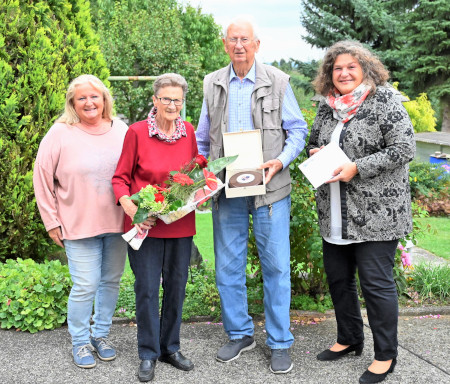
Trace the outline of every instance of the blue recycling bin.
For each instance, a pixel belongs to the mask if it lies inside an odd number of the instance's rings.
[[[430,160],[429,160],[431,164],[438,164],[436,165],[443,164],[447,164],[448,162],[448,155],[444,153],[436,152],[434,154],[430,155]]]

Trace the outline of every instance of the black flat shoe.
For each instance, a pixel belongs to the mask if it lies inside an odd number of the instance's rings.
[[[155,368],[156,364],[156,361],[150,360],[142,360],[139,367],[138,374],[139,381],[143,382],[147,382],[152,380],[154,377]]]
[[[391,365],[389,369],[384,373],[380,374],[376,374],[368,370],[366,370],[360,378],[359,383],[367,384],[368,383],[378,383],[384,381],[388,374],[393,372],[397,362],[396,358],[394,358],[391,363]]]
[[[188,371],[192,370],[194,367],[194,365],[188,358],[184,357],[180,351],[170,355],[163,355],[159,357],[160,362],[165,362],[170,364],[175,367],[181,370]]]
[[[361,343],[349,346],[345,349],[344,350],[335,352],[328,349],[322,352],[317,355],[317,359],[323,361],[329,361],[338,359],[343,356],[349,353],[354,351],[355,352],[355,356],[359,356],[361,355],[363,350],[364,344],[362,341]]]

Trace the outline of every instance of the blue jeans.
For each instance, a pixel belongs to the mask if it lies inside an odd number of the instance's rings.
[[[213,204],[213,219],[216,274],[216,281],[221,300],[222,316],[225,331],[230,339],[238,339],[246,335],[252,336],[254,332],[254,326],[251,318],[248,313],[246,278],[246,273],[249,227],[249,214],[253,219],[253,229],[262,269],[264,288],[264,303],[267,337],[266,344],[272,349],[290,348],[294,340],[290,330],[290,318],[289,314],[291,286],[290,281],[290,244],[289,240],[290,206],[290,196],[283,199],[271,205],[254,209],[254,197],[247,197],[227,199],[222,192],[218,202],[218,208]]]
[[[182,318],[182,311],[188,274],[192,243],[192,237],[172,238],[153,238],[147,237],[137,251],[128,246],[129,262],[135,276],[136,310],[138,351],[140,360],[157,360],[159,356],[172,354],[180,350],[180,330]],[[159,307],[159,289],[162,281],[163,295],[160,316]]]
[[[82,345],[90,343],[90,321],[93,305],[95,298],[95,303],[92,330],[92,338],[107,337],[112,323],[112,317],[115,311],[119,290],[119,284],[123,272],[126,255],[127,243],[122,239],[121,234],[113,233],[108,233],[89,238],[74,240],[64,240],[64,244],[73,285],[68,299],[68,326],[73,345]]]

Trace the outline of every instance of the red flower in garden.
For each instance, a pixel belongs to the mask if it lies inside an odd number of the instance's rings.
[[[205,168],[204,167],[203,172],[206,184],[212,191],[217,189],[218,187],[217,179],[214,173],[209,171]]]
[[[173,181],[181,185],[190,185],[194,184],[194,182],[188,175],[181,173],[177,173],[173,175]]]
[[[198,154],[196,157],[195,162],[201,168],[205,168],[207,166],[208,162],[206,158],[202,155]]]

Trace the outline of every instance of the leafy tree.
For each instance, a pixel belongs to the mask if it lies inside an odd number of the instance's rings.
[[[131,76],[155,76],[168,72],[177,72],[189,79],[199,79],[199,58],[198,47],[188,48],[183,38],[183,32],[175,1],[157,0],[150,2],[143,0],[124,0],[115,2],[109,1],[93,2],[93,6],[98,33],[101,37],[100,44],[108,66],[112,75]],[[128,118],[130,123],[146,118],[150,108],[152,89],[152,82],[127,82],[114,82],[114,92],[117,112],[124,114]],[[191,103],[196,92],[191,80],[191,91],[188,98],[188,108]],[[105,11],[98,7],[103,4],[107,6]]]
[[[199,117],[202,99],[202,82],[204,75],[225,65],[227,61],[220,37],[220,30],[211,16],[202,14],[201,10],[188,6],[185,9],[174,0],[155,0],[151,2],[144,0],[93,0],[92,7],[94,24],[101,38],[101,47],[112,75],[132,76],[147,75],[156,76],[166,72],[177,72],[185,77],[189,85],[189,93],[187,99],[187,111],[194,124]],[[147,117],[152,92],[152,82],[115,82],[114,87],[116,102],[116,110],[128,117],[131,123]]]
[[[184,11],[181,6],[179,9],[183,31],[183,36],[188,48],[198,46],[200,55],[199,57],[200,63],[200,86],[205,75],[229,64],[229,56],[225,53],[223,44],[220,38],[221,33],[220,27],[216,24],[212,15],[201,14],[201,8],[195,8],[188,5]],[[198,92],[195,95],[198,100],[193,100],[192,107],[188,110],[194,121],[199,118],[203,96],[202,89]],[[193,99],[193,94],[190,94],[188,98]],[[189,86],[192,87],[194,86],[190,81]]]
[[[32,183],[32,167],[40,140],[52,124],[63,108],[67,86],[70,80],[83,73],[92,73],[105,80],[109,74],[90,25],[89,4],[83,0],[37,1],[27,0],[0,0],[0,93],[0,183],[2,187],[0,193],[0,261],[10,258],[31,258],[41,261],[49,251],[48,247],[50,242],[40,218],[35,201]]]
[[[291,58],[288,62],[283,59],[278,62],[274,61],[272,65],[282,70],[290,76],[290,84],[294,92],[295,97],[301,108],[310,108],[315,105],[311,101],[311,99],[314,94],[314,90],[311,82],[315,78],[319,66],[319,62],[314,60],[310,62],[302,62]]]

